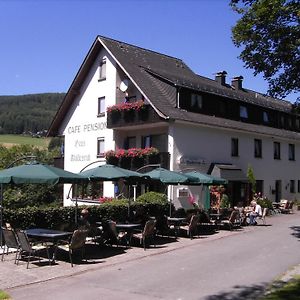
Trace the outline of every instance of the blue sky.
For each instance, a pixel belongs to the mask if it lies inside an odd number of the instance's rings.
[[[267,91],[267,83],[259,76],[254,77],[252,71],[244,68],[243,63],[238,57],[240,50],[234,46],[231,40],[231,28],[239,17],[228,6],[229,0],[113,0],[108,1],[94,0],[25,0],[21,1],[11,0],[0,0],[0,43],[1,47],[0,64],[0,95],[13,95],[50,92],[66,92],[75,76],[84,58],[97,35],[102,35],[182,59],[194,72],[213,79],[216,72],[224,70],[228,72],[228,82],[235,76],[243,75],[244,79],[244,87],[263,93]],[[288,96],[288,100],[295,101],[296,94]]]

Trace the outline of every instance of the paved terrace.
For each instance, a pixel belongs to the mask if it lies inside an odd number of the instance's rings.
[[[43,260],[40,264],[38,261],[29,264],[29,269],[26,269],[26,261],[20,261],[19,265],[14,265],[14,253],[10,253],[9,255],[5,255],[4,262],[0,262],[0,288],[6,290],[11,291],[15,288],[29,286],[36,283],[50,281],[56,278],[65,278],[98,270],[111,267],[120,267],[124,264],[134,261],[143,260],[148,257],[152,256],[156,256],[203,244],[207,246],[213,241],[227,238],[231,236],[246,235],[253,231],[262,230],[267,230],[272,227],[248,226],[238,230],[230,231],[224,230],[212,235],[201,235],[200,238],[191,239],[187,238],[179,238],[176,240],[173,238],[157,238],[157,248],[149,248],[145,251],[140,247],[125,248],[121,246],[117,247],[103,247],[93,244],[88,244],[86,252],[87,262],[84,261],[76,263],[73,268],[68,260],[68,255],[59,255],[55,265],[49,265],[47,260]],[[300,216],[300,212],[296,211],[293,215],[278,215],[267,217],[267,224],[274,224],[280,222],[286,218]],[[294,274],[300,274],[300,266],[288,270],[288,272],[282,275],[282,279],[287,280]],[[297,235],[299,238],[299,231]]]

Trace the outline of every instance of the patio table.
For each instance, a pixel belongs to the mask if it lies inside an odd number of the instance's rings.
[[[127,232],[126,237],[127,245],[129,245],[131,244],[131,240],[132,236],[134,230],[140,228],[141,226],[141,224],[139,223],[117,223],[116,226],[117,230],[123,230]]]
[[[187,218],[181,217],[168,217],[167,219],[170,225],[171,223],[174,227],[174,231],[175,237],[177,237],[179,233],[180,229],[180,225],[187,220],[185,219]]]
[[[52,258],[52,263],[55,263],[57,246],[58,246],[60,240],[63,240],[68,239],[72,236],[73,232],[68,232],[50,229],[38,228],[31,228],[33,229],[29,229],[25,230],[25,231],[28,236],[29,237],[38,241],[46,242],[50,242],[53,243],[53,249],[54,247]]]

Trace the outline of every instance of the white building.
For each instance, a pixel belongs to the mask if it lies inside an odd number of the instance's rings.
[[[142,148],[150,146],[156,147],[161,153],[162,165],[173,170],[193,169],[227,178],[230,182],[228,186],[230,196],[234,202],[247,201],[247,171],[249,164],[253,168],[258,190],[273,201],[283,198],[291,199],[298,198],[300,191],[300,116],[293,113],[292,104],[286,101],[277,100],[246,89],[242,85],[242,77],[235,77],[230,84],[226,83],[226,72],[218,72],[214,80],[195,74],[182,60],[104,37],[98,36],[83,62],[62,103],[51,125],[48,136],[64,136],[64,168],[69,171],[78,172],[93,162],[105,163],[104,153],[109,150],[137,147]],[[105,111],[108,107],[125,101],[132,103],[139,100],[144,100],[146,111],[142,117],[135,111],[128,119],[122,112],[115,121],[112,113]],[[178,207],[179,186],[168,188],[169,196]],[[114,186],[110,183],[104,183],[103,196],[114,196]],[[72,203],[66,197],[70,187],[65,187],[65,205]],[[189,188],[193,194],[199,194],[199,188]]]

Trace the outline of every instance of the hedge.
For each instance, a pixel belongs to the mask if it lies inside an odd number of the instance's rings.
[[[19,228],[23,229],[36,227],[39,228],[62,229],[71,229],[75,228],[75,216],[76,210],[75,206],[69,206],[67,207],[53,207],[43,208],[31,207],[16,209],[3,209],[3,221],[11,224],[15,228]],[[124,199],[120,200],[115,199],[115,200],[99,205],[79,206],[77,212],[79,216],[82,208],[88,208],[90,215],[90,222],[94,223],[98,221],[108,220],[110,219],[119,222],[125,222],[128,218],[129,200]],[[138,198],[136,202],[130,201],[130,214],[129,219],[134,219],[135,212],[142,209],[148,216],[154,217],[158,220],[162,219],[165,215],[168,215],[170,207],[166,197],[162,196],[162,194],[149,192]]]

